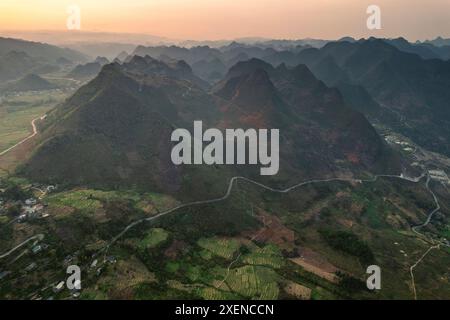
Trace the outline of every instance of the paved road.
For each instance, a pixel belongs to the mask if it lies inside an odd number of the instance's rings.
[[[82,81],[71,78],[55,77],[45,77],[45,79],[54,80],[66,80],[74,82],[78,84],[78,83],[82,83],[80,82]]]
[[[109,242],[110,243],[101,250],[107,252],[110,246],[113,244],[127,232],[135,226],[144,222],[150,222],[183,208],[220,202],[226,200],[231,194],[234,183],[240,180],[253,184],[267,190],[278,193],[287,193],[293,190],[306,185],[327,182],[355,182],[359,183],[366,182],[374,182],[379,178],[385,177],[386,178],[394,178],[408,181],[416,183],[420,181],[426,174],[422,174],[421,176],[412,178],[406,177],[402,175],[389,175],[384,174],[380,175],[376,175],[370,179],[339,178],[321,179],[307,180],[309,181],[302,182],[285,189],[276,189],[253,180],[244,177],[238,176],[231,178],[225,195],[219,198],[214,199],[190,202],[185,204],[180,205],[162,212],[154,216],[138,220],[130,224],[120,233]]]
[[[417,230],[427,226],[430,222],[435,213],[437,213],[441,208],[437,197],[433,191],[431,189],[429,185],[430,181],[430,177],[428,176],[427,175],[427,180],[425,185],[427,190],[432,196],[436,206],[434,210],[429,213],[425,222],[419,225],[412,227],[413,232],[414,232],[419,235],[423,236],[425,235],[421,233]]]
[[[31,237],[27,239],[13,248],[7,252],[1,255],[0,254],[0,259],[2,259],[8,256],[15,251],[23,246],[29,242],[34,240],[36,239],[40,241],[41,241],[44,239],[44,235],[42,234],[38,234],[36,235]]]
[[[176,207],[169,209],[149,218],[138,220],[128,225],[124,230],[111,240],[109,244],[103,248],[105,255],[111,245],[112,245],[127,232],[138,224],[155,220],[161,217],[183,208],[199,205],[209,204],[219,202],[227,199],[231,194],[234,183],[240,180],[253,184],[267,190],[278,193],[286,193],[303,186],[311,184],[329,182],[355,182],[359,183],[370,182],[374,182],[378,180],[378,178],[390,178],[399,179],[415,183],[420,182],[425,176],[427,178],[425,185],[427,189],[433,197],[436,207],[427,217],[426,222],[411,228],[413,232],[423,237],[427,237],[417,230],[424,227],[429,224],[434,214],[440,210],[440,205],[437,197],[431,189],[429,185],[430,181],[430,176],[424,173],[418,177],[407,177],[402,174],[400,175],[385,175],[387,174],[376,175],[370,179],[337,178],[323,179],[318,179],[302,182],[285,189],[276,189],[253,180],[244,177],[238,176],[231,178],[225,195],[219,198],[207,200],[190,202],[191,203],[182,204]],[[442,245],[447,245],[443,243],[438,243],[440,244],[431,246],[420,258],[415,264],[410,267],[410,273],[412,281],[412,286],[415,300],[417,298],[414,276],[414,269],[426,256],[433,249],[439,248]]]
[[[29,136],[25,138],[16,144],[9,148],[1,152],[0,151],[0,156],[2,156],[6,154],[20,145],[24,143],[35,136],[38,133],[36,125],[36,121],[37,121],[44,118],[46,116],[41,116],[37,118],[32,120],[31,123],[33,131],[33,133]]]

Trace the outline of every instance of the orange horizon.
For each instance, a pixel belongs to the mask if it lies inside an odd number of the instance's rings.
[[[351,36],[357,38],[366,38],[371,36],[392,38],[401,36],[413,40],[434,38],[438,36],[450,37],[450,2],[446,0],[429,0],[425,7],[422,0],[247,0],[243,1],[223,0],[129,0],[125,3],[120,0],[98,0],[94,2],[87,0],[2,0],[0,7],[0,30],[20,32],[31,31],[55,32],[66,31],[67,9],[70,4],[77,4],[81,10],[81,31],[94,32],[143,34],[178,40],[219,40],[252,37],[258,37],[274,39],[295,39],[306,38],[337,39],[343,36]],[[382,11],[382,30],[368,30],[366,26],[367,15],[366,10],[370,4],[378,4]]]

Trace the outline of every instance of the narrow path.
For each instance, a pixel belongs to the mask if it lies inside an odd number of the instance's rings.
[[[434,210],[429,213],[425,222],[419,225],[412,227],[413,232],[414,232],[419,235],[424,236],[424,234],[423,234],[418,231],[417,230],[427,226],[430,222],[435,213],[437,213],[441,208],[437,197],[435,194],[431,189],[429,185],[431,179],[428,175],[427,178],[425,186],[428,192],[432,195],[434,202],[436,206]]]
[[[220,289],[224,283],[225,283],[229,276],[231,269],[231,268],[234,264],[238,262],[238,261],[242,255],[242,252],[239,252],[239,253],[235,259],[229,264],[227,268],[227,272],[224,278],[217,287],[217,289]],[[265,230],[265,229],[267,226],[264,215],[262,218],[263,220],[263,227],[261,231],[260,231],[251,238],[250,237],[250,241],[253,241],[257,239]]]
[[[431,246],[420,258],[415,264],[410,267],[410,274],[412,281],[412,285],[414,297],[415,300],[417,300],[417,295],[415,283],[414,272],[414,268],[416,268],[419,263],[425,258],[432,249],[439,249],[440,245],[441,244],[436,244],[438,245]]]
[[[80,81],[72,78],[56,77],[44,77],[45,79],[50,80],[66,80],[78,83],[80,83]]]
[[[33,131],[33,133],[29,136],[25,138],[11,147],[1,152],[0,151],[0,156],[2,156],[6,154],[17,147],[21,145],[30,139],[37,135],[38,131],[37,132],[36,121],[37,121],[44,118],[45,116],[46,115],[42,116],[41,116],[32,120],[31,123]]]
[[[411,227],[412,231],[421,237],[428,238],[427,236],[419,231],[418,230],[422,228],[427,226],[431,221],[432,217],[441,209],[440,204],[437,197],[430,187],[429,184],[431,179],[428,174],[427,179],[425,185],[426,189],[432,196],[436,206],[434,210],[433,210],[428,214],[427,218],[424,223]],[[415,283],[414,270],[433,249],[439,249],[441,245],[449,247],[448,245],[442,242],[431,239],[432,243],[438,242],[438,245],[433,245],[429,248],[427,250],[410,268],[411,284],[413,290],[414,298],[417,301],[417,294],[416,287]]]
[[[41,242],[44,237],[44,235],[42,234],[38,234],[36,235],[31,237],[27,239],[10,250],[2,255],[0,255],[0,259],[2,259],[8,256],[15,251],[23,246],[29,242],[34,240],[37,239]]]

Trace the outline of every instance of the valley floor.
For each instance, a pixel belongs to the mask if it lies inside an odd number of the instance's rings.
[[[385,132],[386,141],[401,152],[413,167],[400,175],[381,175],[363,178],[312,179],[281,190],[241,177],[234,177],[224,189],[224,194],[214,199],[206,199],[184,204],[168,195],[132,190],[97,190],[82,188],[66,190],[58,186],[38,184],[5,174],[0,186],[3,197],[0,201],[0,299],[177,299],[449,299],[450,277],[450,196],[448,183],[437,176],[436,171],[449,171],[450,159],[427,151],[393,132]],[[16,97],[0,108],[2,122],[15,123],[15,127],[0,127],[0,150],[6,150],[26,138],[30,121],[45,114],[60,97],[47,104],[39,100],[33,108],[16,106],[13,102],[17,99],[24,103],[24,97]],[[367,265],[378,264],[382,271],[382,290],[368,291],[365,284]],[[77,264],[82,270],[82,291],[66,289],[66,267]],[[0,156],[0,164],[17,161],[17,157],[26,155],[26,146],[20,146]]]
[[[435,227],[428,228],[433,222],[432,215],[438,212],[429,197],[435,196],[436,205],[440,205],[433,189],[446,192],[428,177],[409,178],[401,176],[388,176],[363,180],[358,179],[311,181],[283,190],[276,190],[243,178],[232,180],[225,196],[218,199],[182,205],[169,196],[154,194],[140,194],[130,191],[102,191],[82,189],[44,194],[35,188],[35,195],[45,206],[39,217],[19,222],[4,221],[2,227],[15,237],[13,241],[3,241],[1,250],[6,250],[8,244],[21,242],[2,256],[2,278],[1,293],[4,298],[66,298],[79,293],[57,288],[64,279],[64,265],[74,264],[81,265],[85,276],[80,298],[136,298],[141,299],[176,298],[235,299],[258,298],[262,299],[291,298],[303,299],[380,298],[447,298],[449,250],[444,235],[437,235]],[[249,219],[247,226],[240,230],[214,231],[217,226],[210,225],[204,230],[195,230],[196,220],[202,214],[223,215],[235,209],[242,220]],[[371,199],[376,188],[409,189],[423,196],[430,211],[412,209],[407,198],[398,199],[400,193],[391,191],[382,195],[380,199]],[[369,292],[364,289],[365,265],[376,262],[382,267],[385,286],[380,292]],[[301,211],[286,208],[286,200],[298,197],[305,201],[318,191],[310,184],[317,184],[329,190]],[[279,194],[262,205],[258,202],[260,192],[254,189],[265,189],[271,194]],[[413,229],[406,220],[409,215],[420,226]],[[345,246],[339,245],[339,237],[349,238]],[[37,231],[47,236],[32,241]],[[398,185],[389,181],[393,179],[402,181]],[[12,286],[21,290],[8,291]],[[215,221],[218,225],[230,222]],[[392,210],[403,211],[400,215]],[[202,223],[213,223],[203,219]],[[374,256],[371,261],[369,250]],[[330,226],[324,231],[324,224]],[[448,210],[444,204],[441,209]]]

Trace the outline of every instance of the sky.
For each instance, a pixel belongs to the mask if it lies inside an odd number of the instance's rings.
[[[174,39],[208,40],[231,39],[246,37],[259,37],[283,39],[311,38],[336,39],[346,35],[358,38],[371,36],[382,37],[395,37],[402,36],[410,40],[421,40],[434,38],[437,36],[450,37],[450,0],[69,0],[0,0],[0,30],[67,30],[66,23],[68,18],[67,7],[72,4],[79,5],[81,12],[81,30],[88,31],[143,33]],[[381,9],[381,30],[369,30],[366,25],[368,5],[378,5]]]

